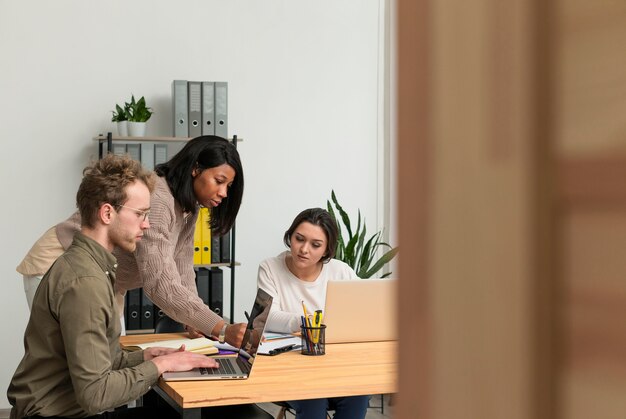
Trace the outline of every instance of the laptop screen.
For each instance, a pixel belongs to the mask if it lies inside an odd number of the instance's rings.
[[[240,358],[244,358],[250,364],[252,364],[259,348],[272,303],[272,297],[265,291],[259,287],[253,307],[250,313],[246,330],[239,350]]]

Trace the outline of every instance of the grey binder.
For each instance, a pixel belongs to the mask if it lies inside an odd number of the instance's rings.
[[[167,152],[168,148],[166,144],[155,144],[154,149],[154,164],[156,165],[167,162]]]
[[[132,159],[139,161],[141,161],[141,145],[138,143],[132,143],[127,144],[127,152]]]
[[[188,112],[187,85],[187,81],[183,80],[174,80],[172,83],[172,99],[174,135],[176,137],[188,137]]]
[[[202,103],[201,93],[202,95],[202,83],[200,82],[189,81],[187,84],[188,86],[188,117],[189,121],[188,126],[188,137],[196,137],[202,135],[202,127],[201,125],[202,111],[201,107]]]
[[[227,104],[228,93],[227,82],[215,82],[215,115],[216,119],[215,130],[215,135],[225,138],[228,138],[228,122],[227,117],[228,102]]]
[[[141,143],[141,162],[144,167],[149,170],[154,170],[155,152],[155,147],[154,143]]]
[[[215,86],[214,82],[202,82],[202,135],[215,135]]]
[[[124,143],[113,143],[112,149],[112,153],[116,155],[125,155],[127,151],[126,150],[126,144]]]

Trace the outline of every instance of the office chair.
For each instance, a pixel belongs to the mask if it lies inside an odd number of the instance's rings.
[[[164,315],[164,316],[157,320],[155,327],[155,333],[180,333],[185,332],[185,326],[169,317]]]
[[[272,402],[276,405],[281,407],[281,408],[279,412],[276,417],[276,419],[286,419],[287,417],[287,413],[291,414],[295,419],[296,413],[292,407],[286,402]],[[327,410],[327,419],[331,419],[331,415]],[[333,411],[332,407],[328,410]]]
[[[292,407],[286,402],[274,402],[274,404],[281,407],[281,409],[277,415],[275,419],[287,419],[287,413],[291,414],[295,418],[296,414]],[[384,396],[382,393],[380,396],[380,406],[371,406],[371,397],[369,402],[368,408],[379,409],[381,410],[381,414],[384,414]],[[327,419],[331,419],[331,415],[327,411]],[[331,404],[329,411],[334,410]]]

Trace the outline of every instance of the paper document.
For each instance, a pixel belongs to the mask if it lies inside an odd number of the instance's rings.
[[[262,342],[257,353],[263,355],[270,355],[270,351],[273,350],[285,347],[291,345],[295,346],[290,350],[299,350],[301,343],[301,337],[289,337],[291,338],[279,339],[275,339],[267,341]]]

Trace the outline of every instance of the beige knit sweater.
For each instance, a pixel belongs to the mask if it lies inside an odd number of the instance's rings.
[[[197,214],[184,213],[176,202],[165,180],[159,176],[151,199],[150,226],[137,246],[137,250],[132,254],[115,249],[114,253],[118,260],[117,276],[115,286],[116,291],[123,294],[128,290],[143,287],[149,298],[169,316],[182,323],[193,327],[208,335],[222,318],[209,309],[198,296],[193,267],[193,239]],[[56,244],[44,256],[41,245],[35,244],[24,261],[41,260],[36,269],[30,269],[43,274],[63,251],[69,247],[75,233],[80,230],[80,217],[77,211],[69,218],[56,226]],[[20,266],[30,266],[25,261]]]
[[[133,255],[118,250],[114,253],[118,259],[117,279],[115,286],[116,290],[121,291],[142,287],[151,300],[169,316],[182,323],[195,328],[210,336],[213,329],[222,318],[207,307],[198,295],[195,283],[195,273],[193,267],[193,241],[197,214],[184,213],[174,198],[164,178],[158,177],[155,188],[151,197],[150,228],[146,230]]]

